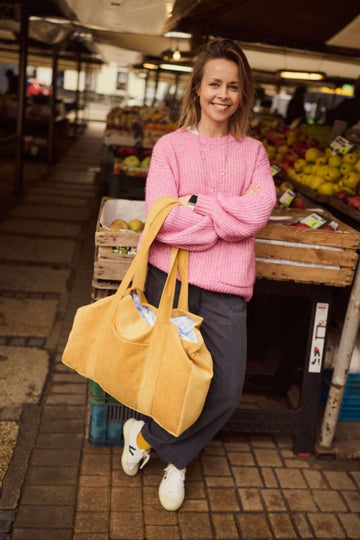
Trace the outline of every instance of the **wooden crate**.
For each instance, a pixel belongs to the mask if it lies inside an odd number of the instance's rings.
[[[256,277],[277,280],[283,280],[343,287],[351,285],[358,258],[357,250],[360,244],[360,233],[337,219],[327,212],[321,210],[321,213],[337,222],[339,226],[336,231],[306,229],[295,227],[280,221],[270,221],[256,236]],[[299,218],[309,214],[311,210],[285,209],[275,208],[271,217],[279,218],[284,217]]]
[[[116,231],[111,231],[107,227],[114,218],[121,218],[127,220],[135,218],[145,220],[144,201],[117,199],[106,197],[102,198],[95,233],[95,249],[94,272],[93,276],[95,280],[108,281],[113,281],[117,282],[122,280],[135,255],[134,253],[128,254],[114,253],[113,248],[121,247],[136,248],[141,234],[128,230]]]

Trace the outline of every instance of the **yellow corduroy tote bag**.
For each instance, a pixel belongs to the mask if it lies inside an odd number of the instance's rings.
[[[124,405],[150,417],[172,435],[179,436],[196,421],[202,410],[213,374],[212,359],[199,330],[203,319],[188,311],[188,251],[172,248],[170,268],[158,309],[148,304],[144,294],[149,249],[167,215],[180,201],[171,197],[164,197],[153,203],[148,215],[139,250],[115,294],[78,309],[73,324],[62,358],[62,362],[82,375],[95,381],[108,393]],[[177,271],[182,279],[178,306],[173,308]],[[185,322],[185,326],[190,326],[190,340],[179,331],[179,321]],[[154,318],[152,325],[140,315],[139,306]]]

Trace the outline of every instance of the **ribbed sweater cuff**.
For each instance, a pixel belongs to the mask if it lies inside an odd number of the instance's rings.
[[[214,197],[208,195],[200,194],[199,193],[197,200],[197,202],[195,208],[195,212],[200,214],[203,215],[209,215],[211,216],[214,210],[214,205],[215,201]]]

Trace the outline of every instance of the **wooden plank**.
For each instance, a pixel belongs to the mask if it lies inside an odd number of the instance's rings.
[[[121,264],[121,262],[108,261],[105,265],[103,262],[95,261],[94,264],[94,270],[93,277],[99,279],[115,280],[119,281],[122,280],[125,275],[127,270],[128,270],[129,264]]]
[[[272,264],[256,261],[256,278],[264,278],[279,281],[293,281],[299,283],[306,283],[323,284],[329,286],[343,287],[351,285],[354,273],[350,268],[342,268],[339,270],[320,269],[311,267],[295,266],[283,264]]]
[[[342,232],[321,230],[316,230],[299,228],[294,226],[279,224],[274,224],[269,222],[256,236],[256,238],[271,239],[308,244],[320,245],[354,249],[358,249],[360,244],[360,234],[356,232],[352,233],[346,231]]]
[[[95,245],[97,246],[132,247],[136,247],[140,238],[140,234],[132,231],[124,231],[120,232],[107,230],[100,226],[100,230],[95,232]]]
[[[135,254],[134,253],[128,254],[114,253],[113,251],[113,247],[115,246],[101,246],[97,248],[96,259],[100,261],[103,260],[122,260],[126,262],[130,262],[131,263],[135,256]]]
[[[355,268],[358,258],[356,251],[346,249],[339,251],[334,251],[327,249],[321,249],[292,246],[282,246],[268,243],[256,242],[255,245],[255,249],[256,257],[260,257],[272,259],[278,259],[326,265],[337,265],[341,267],[346,267]]]

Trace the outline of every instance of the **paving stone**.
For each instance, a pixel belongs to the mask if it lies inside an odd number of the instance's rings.
[[[36,292],[52,292],[61,294],[65,294],[67,290],[66,284],[70,276],[70,271],[66,269],[54,269],[35,266],[37,267],[15,264],[0,264],[0,281],[2,290]]]
[[[70,420],[72,419],[65,420],[61,419],[57,420],[54,420],[43,418],[40,425],[40,433],[61,434],[76,434],[83,433],[84,425],[84,420]],[[61,407],[57,407],[59,410],[59,417],[61,414]],[[83,411],[84,407],[77,407]]]
[[[243,510],[246,512],[255,512],[263,510],[263,506],[258,489],[251,488],[247,489],[239,489],[238,491],[242,506]]]
[[[87,387],[87,383],[82,376],[76,373],[72,372],[65,372],[57,373],[55,372],[52,377],[52,383],[65,383],[70,384],[74,383],[79,384],[85,384]],[[54,390],[54,387],[52,387],[52,390]]]
[[[272,489],[262,489],[261,494],[264,500],[267,511],[274,511],[278,512],[287,511],[287,509],[283,499],[282,494],[280,490]]]
[[[141,488],[137,487],[115,487],[111,489],[111,507],[112,511],[141,511],[142,507],[142,495]]]
[[[73,526],[74,512],[74,506],[42,506],[20,505],[19,512],[15,524],[16,528],[44,528],[59,529],[69,528]]]
[[[187,481],[186,484],[186,497],[189,498],[199,499],[200,498],[205,498],[206,494],[205,496],[204,486],[203,482],[191,481]],[[158,483],[159,485],[159,481],[158,479]]]
[[[86,222],[90,216],[90,208],[82,208],[58,206],[46,206],[30,204],[19,204],[11,213],[11,217],[31,218],[55,221],[63,221]]]
[[[307,486],[304,478],[302,475],[301,471],[297,470],[281,469],[277,468],[275,471],[279,481],[281,488],[306,488]]]
[[[360,487],[360,471],[350,471],[350,476],[354,479],[359,489]]]
[[[307,539],[312,539],[315,537],[310,529],[306,516],[306,514],[302,513],[292,513],[292,517],[296,527],[300,536],[300,538]]]
[[[249,438],[253,447],[256,448],[273,448],[275,447],[275,443],[271,435],[264,434],[252,433],[253,434],[249,434]]]
[[[213,513],[212,518],[214,523],[216,534],[215,538],[219,539],[228,540],[235,540],[239,538],[239,534],[238,533],[235,521],[234,516],[230,514],[220,514]]]
[[[202,456],[201,459],[203,466],[205,475],[220,476],[230,476],[231,472],[226,458],[217,456]]]
[[[18,435],[19,427],[16,422],[2,421],[0,423],[0,494],[3,480],[8,469],[10,461],[11,461],[16,444]],[[0,511],[0,523],[3,515]]]
[[[179,511],[180,512],[206,512],[210,509],[209,508],[207,500],[195,499],[189,499],[185,497],[184,503]]]
[[[145,525],[177,525],[178,521],[176,512],[168,512],[164,511],[164,509],[157,506],[145,506],[144,509]]]
[[[50,333],[55,319],[58,302],[54,300],[18,299],[6,298],[0,298],[0,335],[9,336],[28,336],[47,337]]]
[[[247,442],[229,442],[225,441],[224,444],[225,449],[229,452],[250,452],[251,450],[251,445]]]
[[[228,452],[228,458],[232,466],[248,466],[255,465],[254,459],[252,453],[248,452]]]
[[[110,487],[102,487],[80,486],[78,490],[77,510],[86,512],[91,511],[109,511],[110,507]]]
[[[261,470],[261,474],[263,478],[265,486],[269,488],[274,488],[279,486],[279,483],[275,474],[273,470],[274,469],[264,467],[259,470]]]
[[[359,512],[360,514],[360,494],[359,492],[347,491],[341,491],[342,495],[344,498],[348,506],[352,512]]]
[[[53,421],[56,420],[62,420],[66,419],[75,420],[83,420],[85,411],[85,408],[76,406],[66,406],[62,407],[56,406],[47,406],[43,408],[43,412],[42,417],[44,421],[49,420]]]
[[[22,200],[26,204],[30,204],[50,206],[54,204],[54,198],[53,194],[31,192]],[[71,197],[71,195],[65,196],[58,193],[56,196],[56,204],[60,206],[77,207],[86,207],[88,204],[88,200],[81,198]]]
[[[338,517],[344,528],[346,532],[346,537],[353,539],[358,539],[360,534],[360,518],[357,514],[342,513],[338,513]]]
[[[77,477],[78,469],[74,467],[31,467],[28,472],[26,483],[30,485],[76,485],[77,481]]]
[[[292,511],[306,511],[311,512],[317,510],[317,507],[312,496],[311,492],[306,490],[301,490],[287,489],[283,490],[283,494],[287,501],[289,506]]]
[[[48,221],[45,224],[43,220],[12,218],[11,217],[0,223],[0,232],[23,234],[57,238],[60,237],[66,237],[75,238],[81,233],[81,224],[64,222]]]
[[[0,408],[4,406],[14,406],[33,403],[38,403],[45,383],[48,367],[48,353],[44,350],[15,347],[8,347],[0,346],[1,369],[0,386]]]
[[[32,454],[31,465],[34,466],[63,466],[78,466],[80,463],[80,458],[81,454],[80,450],[62,449],[42,449],[36,448]]]
[[[324,538],[327,540],[330,538],[345,538],[345,535],[341,527],[337,518],[334,514],[326,513],[315,514],[309,513],[308,517],[314,530],[316,538]]]
[[[248,513],[249,514],[240,514],[236,516],[237,521],[241,531],[242,538],[246,538],[246,540],[257,539],[267,539],[272,538],[272,535],[265,517],[262,513],[256,513],[252,514]]]
[[[52,485],[41,486],[25,485],[22,496],[21,504],[25,505],[46,506],[53,506],[64,505],[75,506],[77,489],[75,485],[71,486],[50,486]]]
[[[33,528],[29,529],[24,529],[16,528],[11,539],[16,540],[49,540],[51,537],[51,540],[73,540],[73,529],[72,527],[68,529],[37,529]]]
[[[141,512],[111,512],[110,519],[110,538],[122,539],[129,540],[129,539],[136,540],[144,540],[144,528],[142,514]]]
[[[282,462],[276,450],[258,448],[254,448],[254,453],[257,463],[261,466],[265,466],[278,467],[282,466]]]
[[[208,493],[210,504],[211,511],[239,511],[239,504],[236,496],[236,492],[234,488],[209,488]]]
[[[91,455],[87,454],[83,456],[81,468],[81,474],[109,475],[110,471],[111,455],[101,455],[101,457],[97,455]]]
[[[87,386],[86,381],[82,380],[75,384],[68,384],[64,383],[60,384],[55,383],[51,384],[50,389],[51,392],[55,394],[68,394],[87,395]]]
[[[52,449],[75,449],[80,450],[82,446],[83,440],[83,433],[75,434],[61,434],[55,433],[53,434],[39,434],[37,440],[36,444],[37,448]]]
[[[236,485],[240,487],[263,487],[263,483],[258,470],[256,467],[234,467],[232,468],[235,479]]]
[[[303,473],[310,488],[315,489],[325,489],[329,488],[327,483],[324,479],[320,471],[310,470],[304,470]]]
[[[219,477],[206,476],[205,478],[206,484],[210,487],[232,487],[234,484],[234,479],[231,477],[223,477],[219,476]]]
[[[285,466],[291,468],[298,468],[305,469],[310,467],[309,463],[301,459],[285,459]]]
[[[284,539],[298,538],[298,537],[291,522],[290,518],[287,514],[281,513],[269,513],[269,517],[271,524],[272,528],[274,531],[275,538],[286,538]]]
[[[0,234],[0,247],[3,261],[11,261],[30,262],[39,264],[44,263],[70,265],[73,258],[76,246],[76,242],[70,239],[58,239],[54,240],[49,238],[37,238],[28,236],[20,235]]]
[[[146,537],[145,535],[146,540],[175,540],[180,539],[178,528],[174,526],[166,526],[150,525],[146,527]]]
[[[346,511],[347,509],[345,504],[338,492],[330,490],[320,490],[316,489],[318,490],[313,490],[313,496],[315,500],[321,511],[325,512],[338,511]]]
[[[85,405],[87,401],[87,395],[71,394],[50,394],[46,399],[46,405]]]
[[[182,539],[186,540],[190,540],[201,539],[208,540],[213,537],[210,519],[210,516],[206,513],[198,513],[194,514],[187,512],[179,513],[179,523],[181,535]]]
[[[92,511],[90,512],[77,512],[75,520],[74,533],[109,533],[109,512],[98,512]]]
[[[334,489],[356,490],[358,488],[347,472],[339,471],[324,471],[323,473],[328,481],[331,488]]]
[[[116,486],[113,481],[112,482],[108,475],[81,475],[79,479],[79,485],[81,486],[104,487],[111,486],[109,485]]]

